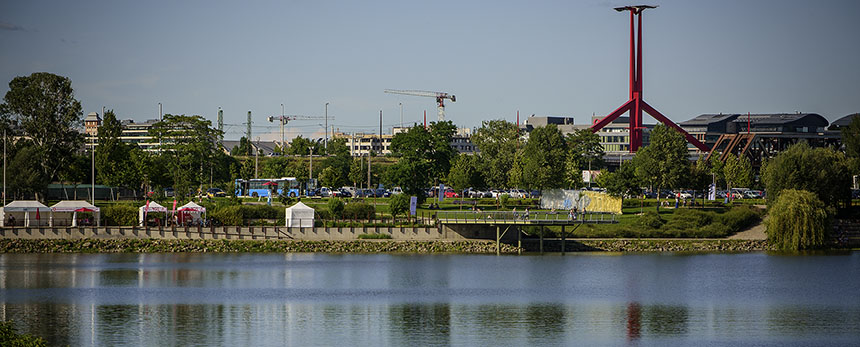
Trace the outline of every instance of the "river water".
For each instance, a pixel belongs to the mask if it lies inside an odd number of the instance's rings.
[[[14,321],[19,330],[47,338],[52,345],[93,346],[130,345],[171,346],[455,345],[476,346],[501,345],[851,345],[860,343],[860,252],[773,256],[765,253],[717,254],[626,254],[596,253],[532,256],[437,255],[226,254],[1,254],[0,264],[0,318]]]

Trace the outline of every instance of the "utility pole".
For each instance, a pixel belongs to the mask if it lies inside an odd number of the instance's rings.
[[[162,107],[162,103],[159,102],[158,104],[159,108],[159,122],[163,122],[163,116]],[[160,139],[164,136],[159,136],[159,143],[158,152],[160,155],[161,151],[162,143],[162,139]]]
[[[259,148],[255,146],[254,147],[252,143],[252,150],[254,150],[255,158],[255,172],[254,179],[258,178],[258,162]],[[257,146],[259,146],[259,142],[260,140],[258,136],[257,141]],[[250,110],[249,112],[249,122],[250,120]],[[250,130],[250,126],[249,124],[249,128]]]
[[[6,204],[6,129],[4,129],[3,142],[3,206],[7,205]]]
[[[313,146],[309,146],[310,159],[309,162],[309,178],[308,183],[310,183],[312,181],[313,177],[313,152],[314,148]]]
[[[219,107],[217,115],[217,123],[219,134],[220,134],[218,139],[223,140],[223,110]]]
[[[400,111],[400,122],[399,127],[402,128],[403,126],[403,107],[402,103],[403,102],[399,103]]]
[[[246,138],[250,143],[252,140],[252,136],[251,138],[252,132],[252,126],[251,111],[249,110],[247,114],[247,121],[246,126],[247,124],[246,133]]]
[[[281,107],[282,111],[281,116],[280,127],[282,140],[281,147],[282,152],[282,156],[285,156],[286,148],[285,144],[284,127],[284,105],[285,104],[281,103]]]

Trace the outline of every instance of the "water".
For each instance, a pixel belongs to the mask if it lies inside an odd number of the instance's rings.
[[[224,254],[4,254],[0,256],[0,319],[14,319],[19,330],[48,338],[51,344],[88,345],[212,346],[343,345],[513,345],[855,345],[860,343],[860,252],[795,256],[757,254],[657,254],[625,255],[601,253],[536,256],[428,255]]]

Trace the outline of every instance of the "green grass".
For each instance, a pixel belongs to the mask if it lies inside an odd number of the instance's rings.
[[[385,234],[359,234],[357,239],[392,239],[391,235]]]

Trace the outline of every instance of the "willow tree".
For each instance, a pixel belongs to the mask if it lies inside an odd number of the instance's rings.
[[[824,246],[828,238],[827,232],[830,228],[827,211],[824,203],[818,198],[816,194],[808,191],[791,189],[787,189],[782,191],[774,204],[769,211],[769,216],[766,223],[768,240],[769,244],[780,250],[801,250],[819,248]]]

